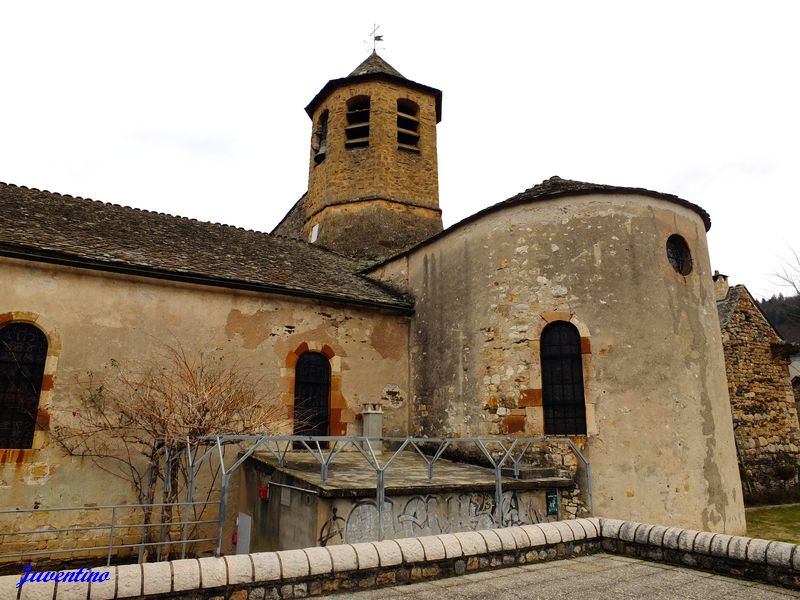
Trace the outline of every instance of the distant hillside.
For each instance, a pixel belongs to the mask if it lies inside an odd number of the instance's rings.
[[[759,303],[761,308],[769,320],[786,340],[800,343],[800,295],[788,297],[786,297],[781,294]]]

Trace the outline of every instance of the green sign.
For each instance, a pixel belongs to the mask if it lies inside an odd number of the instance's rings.
[[[547,515],[558,515],[558,495],[557,491],[547,491],[546,495]]]

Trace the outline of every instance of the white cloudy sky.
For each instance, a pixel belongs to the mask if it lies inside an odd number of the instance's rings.
[[[365,42],[374,22],[385,36],[381,55],[407,77],[444,90],[443,120],[439,127],[440,195],[446,226],[551,176],[646,188],[677,194],[708,209],[713,220],[710,238],[713,266],[761,296],[779,289],[770,277],[791,245],[799,248],[800,84],[800,3],[795,1],[543,2],[394,2],[138,1],[0,2],[0,181],[269,231],[306,189],[310,121],[302,109],[327,80],[347,75],[370,51]]]

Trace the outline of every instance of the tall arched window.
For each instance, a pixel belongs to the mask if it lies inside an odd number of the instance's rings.
[[[329,406],[331,375],[330,363],[325,355],[317,352],[306,352],[301,355],[296,364],[295,370],[294,413],[294,434],[299,435],[309,435],[324,436],[329,434]]]
[[[47,339],[43,332],[32,324],[19,322],[12,322],[0,327],[0,448],[26,449],[32,447],[47,352]]]
[[[347,107],[345,133],[345,147],[349,149],[365,147],[369,146],[370,114],[370,97],[366,96],[357,96],[347,101]]]
[[[320,116],[314,130],[312,141],[312,150],[314,154],[314,163],[318,164],[325,160],[327,152],[327,139],[328,127],[329,111],[325,110]]]
[[[402,149],[419,152],[418,146],[419,140],[419,117],[418,119],[419,108],[417,104],[410,100],[406,99],[397,99],[397,126],[398,130],[397,137],[398,147]]]
[[[582,435],[586,433],[586,425],[582,359],[580,334],[575,326],[565,321],[555,321],[546,326],[541,337],[542,400],[544,416],[544,434],[563,434]]]

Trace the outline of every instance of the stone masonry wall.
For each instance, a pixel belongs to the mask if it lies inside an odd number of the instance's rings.
[[[780,338],[765,318],[743,285],[729,289],[727,302],[735,301],[735,306],[731,306],[727,322],[723,321],[722,335],[729,389],[745,500],[753,504],[791,501],[800,498],[800,485],[797,471],[800,458],[800,427],[786,359],[774,356],[772,345],[780,342]]]

